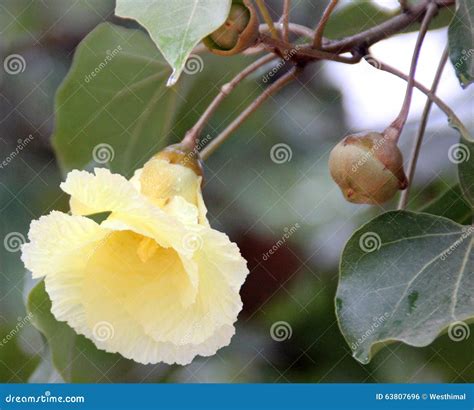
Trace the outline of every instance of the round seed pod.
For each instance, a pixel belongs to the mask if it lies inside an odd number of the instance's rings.
[[[329,160],[329,167],[332,178],[339,186],[345,198],[350,202],[364,204],[381,204],[393,198],[397,191],[407,188],[407,179],[403,167],[403,157],[395,141],[377,132],[366,132],[347,136],[332,149]]]

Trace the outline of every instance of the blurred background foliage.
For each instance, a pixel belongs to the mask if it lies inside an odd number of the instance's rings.
[[[340,193],[330,179],[327,168],[328,151],[351,129],[343,103],[347,90],[329,78],[327,66],[316,64],[307,69],[299,81],[283,91],[254,114],[206,164],[205,196],[213,226],[228,233],[238,244],[248,262],[251,273],[243,289],[244,308],[231,344],[210,358],[199,358],[186,367],[159,365],[142,366],[96,350],[83,338],[76,337],[65,324],[55,328],[62,336],[64,368],[59,368],[42,336],[25,318],[25,299],[33,284],[19,258],[19,252],[10,252],[0,246],[0,340],[8,337],[8,342],[0,346],[0,382],[49,381],[242,382],[474,382],[473,336],[461,342],[453,342],[445,335],[426,348],[414,348],[398,343],[384,348],[368,366],[355,361],[338,328],[334,310],[338,258],[344,244],[355,227],[384,210],[379,208],[355,206],[344,202]],[[114,1],[105,0],[1,0],[0,5],[0,60],[13,53],[22,55],[26,62],[25,72],[11,76],[0,67],[0,149],[2,160],[15,150],[20,141],[32,135],[33,139],[7,166],[0,169],[0,240],[14,231],[26,237],[30,221],[55,209],[67,211],[67,199],[58,186],[69,163],[58,164],[51,141],[55,125],[54,97],[68,70],[77,45],[99,23],[106,21],[131,26],[113,16]],[[180,89],[185,98],[177,107],[171,127],[153,142],[145,141],[148,150],[179,141],[213,98],[218,89],[253,58],[247,57],[224,58],[205,55],[202,73],[184,77]],[[442,154],[459,137],[445,125],[444,118],[436,112],[431,121],[447,138],[430,140],[430,157],[422,156],[420,166],[424,179],[417,180],[411,208],[419,208],[456,183],[455,170]],[[239,87],[221,107],[205,131],[210,137],[214,136],[264,88],[262,77],[272,66],[267,66]],[[351,3],[329,27],[329,36],[336,38],[350,33],[347,28],[361,30],[383,20],[393,12],[364,1],[364,14]],[[294,1],[293,21],[313,26],[326,2]],[[277,143],[289,144],[292,154],[291,161],[276,165],[270,158],[271,148]],[[291,337],[281,341],[272,340],[270,330],[273,324],[285,320],[291,327]],[[271,257],[263,257],[294,226],[300,226]],[[69,147],[72,159],[89,155],[79,141]],[[404,137],[402,147],[407,154],[411,148],[410,138]],[[410,137],[416,129],[416,118],[404,133]],[[277,17],[281,1],[271,1],[271,5]],[[467,98],[457,100],[455,110],[466,106]],[[78,106],[77,119],[89,110]],[[101,125],[103,132],[113,126],[105,120]],[[384,104],[397,106],[398,102],[387,99]],[[433,155],[444,160],[432,162]],[[435,172],[439,179],[428,177]]]

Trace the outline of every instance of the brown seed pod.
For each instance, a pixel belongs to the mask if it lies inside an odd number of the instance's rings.
[[[332,178],[339,186],[345,198],[352,203],[380,204],[392,199],[396,192],[407,188],[407,179],[403,167],[403,157],[395,141],[377,132],[367,132],[347,136],[332,149],[329,160],[329,167]]]
[[[258,37],[258,17],[255,9],[252,3],[248,0],[233,0],[229,15],[225,23],[215,31],[205,38],[203,41],[210,51],[219,55],[228,56],[237,54],[254,45]]]

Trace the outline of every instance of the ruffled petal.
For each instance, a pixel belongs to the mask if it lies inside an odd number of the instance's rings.
[[[206,340],[198,344],[177,345],[170,342],[158,342],[144,332],[143,328],[128,312],[121,304],[104,303],[103,299],[102,288],[92,289],[85,287],[84,279],[85,279],[84,271],[80,272],[72,272],[67,276],[58,275],[45,277],[46,289],[52,301],[52,312],[57,320],[67,322],[77,333],[89,338],[100,349],[112,353],[118,353],[127,358],[145,364],[164,362],[170,364],[175,364],[185,365],[191,362],[197,355],[204,356],[214,355],[218,349],[228,345],[235,331],[233,326],[225,325],[218,329]],[[84,298],[86,288],[88,297]]]
[[[54,274],[83,267],[87,260],[93,253],[98,245],[110,232],[88,218],[80,216],[73,216],[56,211],[52,211],[48,216],[43,216],[38,220],[32,222],[28,236],[30,242],[23,245],[21,258],[27,269],[31,271],[34,279],[50,274]]]
[[[179,345],[191,343],[200,343],[208,338],[220,327],[226,325],[231,325],[235,322],[242,307],[239,291],[248,273],[245,260],[241,256],[237,246],[229,241],[228,236],[207,228],[202,227],[189,233],[197,239],[194,243],[197,247],[193,259],[198,266],[199,282],[199,290],[194,304],[186,306],[177,304],[170,295],[160,288],[147,287],[142,294],[131,295],[127,303],[129,311],[134,311],[147,334],[151,335],[154,339],[165,342],[169,341]]]
[[[84,171],[73,171],[69,173],[65,182],[61,184],[61,188],[71,196],[71,210],[73,214],[86,215],[105,212],[111,212],[110,216],[101,225],[112,230],[131,230],[142,235],[152,238],[164,247],[172,247],[185,254],[190,253],[182,246],[183,238],[186,233],[184,226],[174,218],[170,217],[161,209],[149,202],[147,198],[135,189],[134,184],[118,174],[112,174],[109,170],[101,168],[95,168],[95,175]]]

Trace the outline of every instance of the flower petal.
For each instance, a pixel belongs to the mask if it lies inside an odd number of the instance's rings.
[[[191,343],[200,343],[208,338],[219,328],[224,325],[231,325],[235,322],[242,307],[239,291],[248,273],[245,260],[241,256],[237,246],[229,241],[227,236],[211,229],[202,227],[192,233],[198,237],[197,243],[198,247],[194,255],[194,260],[198,266],[199,288],[195,303],[185,306],[177,304],[170,295],[159,288],[147,287],[142,293],[131,296],[127,302],[128,310],[134,312],[147,333],[157,340],[164,342],[169,341],[179,345]]]
[[[106,237],[110,232],[88,218],[80,216],[73,216],[56,211],[52,211],[48,216],[43,216],[38,220],[32,222],[28,236],[30,241],[22,246],[22,253],[21,257],[27,269],[31,271],[34,279],[49,274],[53,274],[67,270],[83,267],[87,260],[93,253],[98,243]]]
[[[186,254],[190,253],[182,246],[182,239],[186,232],[184,226],[178,221],[168,215],[162,210],[148,201],[146,197],[136,190],[132,183],[120,175],[112,174],[109,170],[101,168],[95,168],[95,175],[84,171],[73,171],[69,173],[65,182],[61,184],[61,188],[67,193],[71,195],[71,210],[73,214],[87,215],[96,213],[111,212],[110,216],[101,225],[112,230],[131,230],[145,236],[152,238],[164,247],[173,247],[181,253]]]

